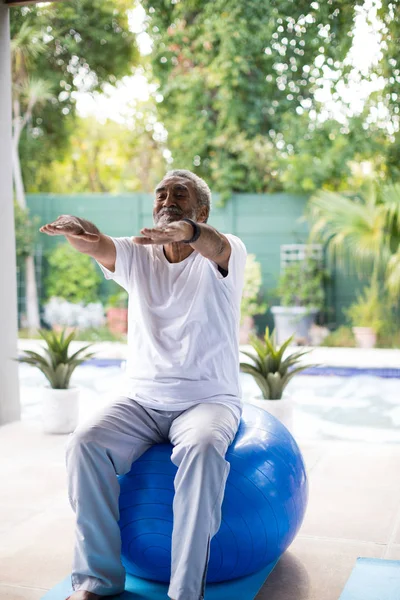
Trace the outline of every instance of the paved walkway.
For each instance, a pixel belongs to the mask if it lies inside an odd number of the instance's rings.
[[[374,557],[400,560],[400,446],[332,441],[311,442],[297,437],[307,468],[310,484],[310,498],[305,520],[298,536],[284,555],[256,600],[337,600],[358,557]],[[2,484],[0,494],[0,598],[10,600],[38,600],[50,589],[70,573],[74,534],[74,515],[68,503],[64,459],[66,436],[43,434],[38,421],[21,421],[0,427],[0,472]]]
[[[311,440],[306,428],[296,428],[296,439],[304,456],[310,483],[310,498],[305,520],[299,533],[258,595],[256,600],[337,600],[355,564],[357,557],[373,557],[400,560],[400,444],[331,440]],[[64,458],[67,436],[43,434],[40,421],[27,419],[0,427],[0,473],[2,484],[0,488],[0,600],[39,600],[45,593],[70,573],[74,535],[74,515],[68,501]],[[311,360],[320,364],[341,366],[398,368],[400,364],[400,350],[316,348]],[[95,345],[99,358],[126,358],[126,344],[104,343]],[[41,341],[19,340],[19,349],[38,347]],[[71,349],[75,350],[85,343],[76,342]]]

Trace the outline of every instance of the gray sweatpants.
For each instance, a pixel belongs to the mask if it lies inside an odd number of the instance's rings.
[[[117,401],[87,423],[78,427],[70,436],[66,446],[66,460],[69,500],[76,517],[75,541],[71,580],[74,591],[87,590],[106,596],[124,592],[125,570],[121,562],[121,539],[119,525],[119,482],[116,476],[129,473],[133,462],[154,444],[170,441],[173,446],[171,460],[178,468],[174,483],[171,579],[167,595],[175,600],[203,600],[211,539],[217,532],[221,523],[221,507],[230,466],[224,455],[237,433],[238,423],[230,409],[222,404],[201,403],[182,411],[168,411],[145,408],[132,399],[120,395]]]

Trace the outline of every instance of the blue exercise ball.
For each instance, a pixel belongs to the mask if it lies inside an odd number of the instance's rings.
[[[211,541],[209,562],[206,582],[213,583],[235,579],[258,571],[281,556],[294,539],[303,521],[308,498],[308,480],[302,455],[296,442],[284,425],[272,415],[258,407],[245,403],[238,431],[226,454],[226,459],[231,465],[227,480],[222,508],[222,519],[220,529]],[[119,523],[122,543],[121,560],[128,573],[146,579],[169,583],[171,572],[171,544],[173,521],[174,478],[178,468],[171,462],[172,444],[155,444],[133,463],[129,473],[118,477],[120,485],[119,509],[120,515]]]

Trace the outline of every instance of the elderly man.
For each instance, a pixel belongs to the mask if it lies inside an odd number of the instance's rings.
[[[96,226],[80,218],[64,215],[39,230],[50,235],[64,235],[77,250],[91,256],[96,260],[107,279],[113,279],[129,293],[127,373],[129,384],[126,394],[89,422],[77,428],[68,441],[66,449],[69,500],[76,516],[76,534],[71,579],[74,592],[68,597],[72,600],[93,600],[124,592],[125,571],[120,559],[121,541],[119,526],[119,485],[117,477],[130,471],[133,462],[154,444],[169,442],[173,445],[171,460],[178,468],[174,483],[172,554],[171,575],[168,596],[174,600],[202,600],[204,595],[211,540],[220,527],[223,496],[230,466],[224,455],[237,434],[242,408],[239,375],[239,348],[238,339],[241,301],[247,252],[244,243],[232,233],[223,234],[206,224],[210,212],[211,194],[206,182],[190,171],[176,170],[167,173],[156,189],[153,213],[154,227],[141,229],[142,237],[110,237],[101,233]]]

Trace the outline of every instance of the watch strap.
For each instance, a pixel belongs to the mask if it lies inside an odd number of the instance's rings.
[[[183,243],[192,243],[196,241],[200,236],[201,231],[199,226],[198,226],[196,222],[191,219],[187,218],[183,218],[182,221],[185,221],[191,224],[193,228],[193,233],[194,231],[192,238],[188,240],[183,240]]]

